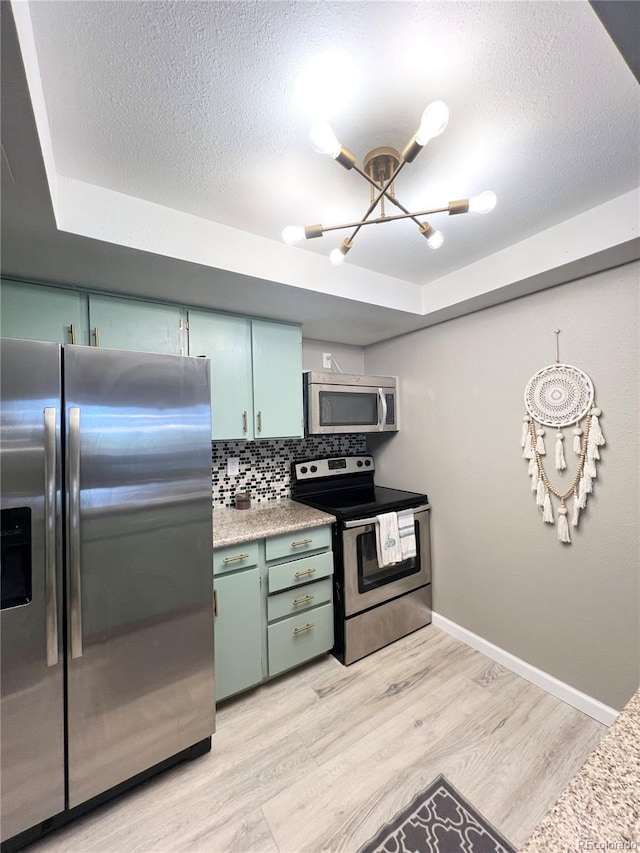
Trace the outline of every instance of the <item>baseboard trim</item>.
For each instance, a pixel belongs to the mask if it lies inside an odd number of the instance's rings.
[[[615,709],[576,689],[488,641],[465,628],[434,612],[432,616],[432,624],[436,627],[456,638],[561,700],[605,725],[610,726],[620,714]]]

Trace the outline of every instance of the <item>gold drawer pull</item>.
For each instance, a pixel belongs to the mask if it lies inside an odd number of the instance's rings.
[[[310,538],[292,542],[290,547],[298,547],[310,544],[313,540]]]
[[[315,626],[314,623],[308,623],[302,627],[296,628],[293,631],[293,635],[295,636],[311,629]]]
[[[295,606],[302,604],[307,603],[313,600],[315,596],[313,595],[306,595],[305,597],[298,599],[293,600],[292,605]]]
[[[249,558],[249,554],[242,554],[232,557],[228,557],[223,559],[223,563],[226,564],[242,560]]]
[[[297,572],[296,572],[294,576],[295,578],[299,578],[310,575],[316,572],[316,568],[311,568],[303,571]]]

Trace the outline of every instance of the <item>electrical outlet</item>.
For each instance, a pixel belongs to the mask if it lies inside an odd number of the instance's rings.
[[[322,356],[323,360],[323,369],[331,369],[332,365],[332,354],[324,352]]]
[[[227,475],[231,477],[239,476],[239,457],[228,457],[227,462]]]

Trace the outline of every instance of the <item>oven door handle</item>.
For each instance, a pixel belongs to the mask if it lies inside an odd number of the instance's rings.
[[[375,524],[376,520],[376,516],[365,519],[359,519],[347,521],[343,523],[343,528],[348,529]],[[430,510],[430,504],[426,504],[413,508],[411,508],[415,514],[421,512]]]

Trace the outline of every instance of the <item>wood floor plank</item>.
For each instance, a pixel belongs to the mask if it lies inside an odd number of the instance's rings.
[[[605,728],[430,625],[346,669],[329,655],[219,706],[212,753],[172,769],[32,846],[30,853],[270,853],[296,853],[326,851],[352,853],[442,772],[511,840],[520,843],[597,742]]]

